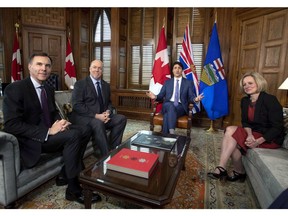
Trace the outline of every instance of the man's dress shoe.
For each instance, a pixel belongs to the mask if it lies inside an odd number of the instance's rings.
[[[63,177],[62,175],[58,175],[55,180],[57,186],[63,186],[68,184],[67,178]]]
[[[72,201],[77,201],[79,203],[84,204],[84,199],[83,190],[80,192],[74,192],[70,191],[67,187],[66,192],[66,196],[65,196],[67,200]],[[92,201],[91,201],[92,203],[99,202],[102,200],[100,195],[93,193],[92,194]]]

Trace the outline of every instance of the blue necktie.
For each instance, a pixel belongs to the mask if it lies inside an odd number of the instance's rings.
[[[42,109],[43,113],[43,119],[46,126],[50,128],[52,124],[51,122],[50,113],[49,113],[47,97],[46,92],[44,86],[40,86],[41,92],[40,96],[41,100]]]
[[[96,82],[97,86],[97,90],[98,96],[100,107],[100,113],[103,113],[104,111],[104,104],[103,100],[102,93],[100,86],[100,82],[98,81]]]
[[[175,91],[174,106],[177,107],[179,102],[179,81],[178,79],[176,80],[177,82],[176,81]]]

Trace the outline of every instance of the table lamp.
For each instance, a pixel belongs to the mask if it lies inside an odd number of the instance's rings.
[[[288,90],[288,76],[285,81],[282,83],[278,89],[284,90]]]
[[[282,83],[278,89],[284,90],[288,90],[288,76],[285,81]],[[288,109],[286,108],[285,107],[283,111],[285,112],[283,112],[284,116],[288,116]],[[287,108],[287,105],[286,106]]]

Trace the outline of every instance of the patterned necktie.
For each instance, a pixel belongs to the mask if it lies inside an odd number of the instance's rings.
[[[49,111],[48,106],[47,96],[44,86],[40,86],[41,92],[40,96],[41,95],[40,99],[41,97],[41,102],[43,114],[43,117],[45,125],[50,128],[51,126],[52,125]]]
[[[178,106],[179,98],[179,80],[178,79],[176,80],[177,82],[176,81],[175,91],[174,106],[177,107]]]
[[[103,113],[104,111],[104,105],[103,100],[102,93],[100,85],[100,82],[98,81],[96,82],[97,86],[97,90],[98,96],[100,107],[100,113]]]

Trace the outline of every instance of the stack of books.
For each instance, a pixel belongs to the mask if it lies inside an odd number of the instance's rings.
[[[160,157],[156,154],[144,152],[137,151],[125,148],[123,148],[110,159],[107,163],[107,169],[113,170],[118,172],[122,172],[128,174],[148,179],[151,174],[158,163],[158,158]]]

